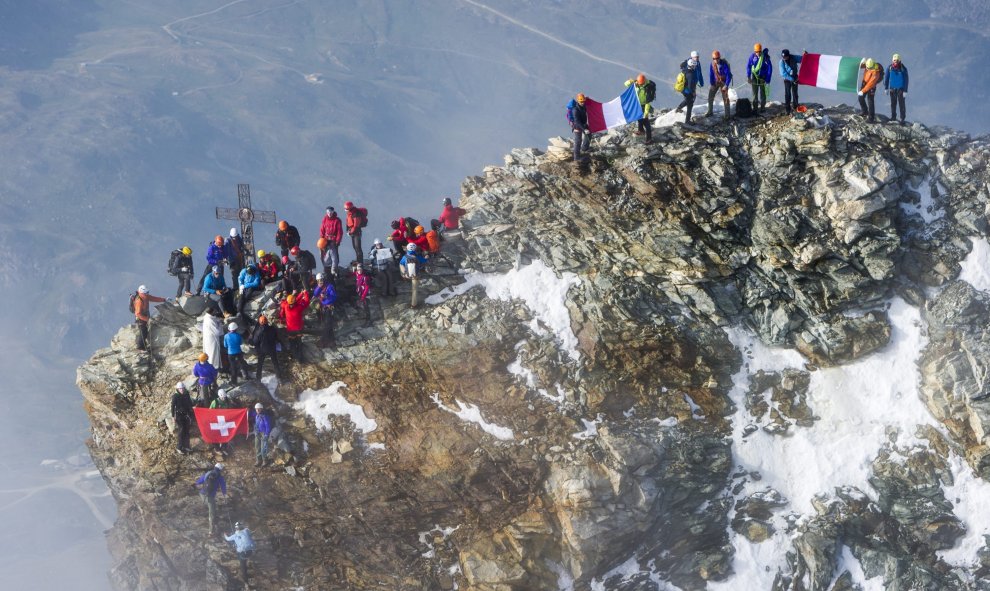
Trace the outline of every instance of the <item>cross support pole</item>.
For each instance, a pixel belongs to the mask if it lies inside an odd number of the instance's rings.
[[[241,235],[246,249],[245,258],[254,258],[255,248],[254,242],[253,223],[276,223],[276,211],[264,211],[252,209],[249,184],[237,184],[238,208],[216,208],[216,219],[221,220],[239,220],[241,227]]]

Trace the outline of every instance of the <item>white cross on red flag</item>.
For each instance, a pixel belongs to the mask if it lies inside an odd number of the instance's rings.
[[[214,409],[194,407],[195,417],[204,443],[226,443],[232,440],[236,434],[241,433],[246,436],[248,432],[247,408],[233,409],[229,408],[221,409]]]

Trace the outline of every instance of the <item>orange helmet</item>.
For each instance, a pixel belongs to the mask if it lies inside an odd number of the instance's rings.
[[[424,231],[424,227],[420,225],[421,226],[416,226],[414,229],[414,233],[418,235],[423,233]]]
[[[714,50],[712,53],[712,59],[720,59],[720,53],[718,50]]]
[[[280,230],[284,231],[288,229],[288,222],[284,220],[281,220],[278,225],[279,230]]]
[[[642,74],[639,74],[636,80],[636,84],[641,85],[645,84],[646,83],[646,79],[645,75],[641,73]]]
[[[286,296],[286,301],[290,306],[294,304],[296,299],[294,294],[290,294]]]
[[[224,243],[224,239],[221,235],[217,235],[214,240],[214,243],[218,246],[222,246]]]
[[[582,93],[578,93],[576,96],[576,101],[580,104],[584,104],[586,99],[585,95]]]
[[[199,354],[198,359],[201,362],[205,362],[209,359],[208,354],[204,352]]]
[[[318,249],[322,250],[326,247],[328,242],[325,238],[321,237],[322,238],[319,238],[316,244]]]
[[[754,52],[756,53],[760,53],[762,50],[763,49],[761,44],[759,43],[755,43],[754,46]]]
[[[261,314],[258,318],[258,323],[262,325],[266,325],[268,321],[266,316]]]

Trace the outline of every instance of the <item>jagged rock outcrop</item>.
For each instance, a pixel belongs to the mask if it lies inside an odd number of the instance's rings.
[[[936,557],[964,533],[939,486],[952,478],[936,452],[884,449],[873,462],[871,495],[847,487],[824,491],[805,520],[786,516],[788,499],[772,488],[737,498],[740,481],[760,478],[733,468],[731,389],[744,360],[723,329],[741,322],[768,344],[793,347],[808,359],[806,369],[753,375],[745,398],[749,433],[761,429],[781,439],[820,420],[806,400],[810,372],[860,359],[888,345],[893,331],[884,305],[894,294],[918,305],[956,276],[970,236],[987,233],[987,143],[945,130],[867,124],[840,106],[803,119],[776,117],[703,129],[660,126],[650,147],[622,130],[601,137],[586,167],[567,162],[566,141],[552,140],[549,150],[520,149],[462,185],[468,231],[446,242],[446,258],[420,286],[428,303],[410,310],[406,285],[398,298],[375,298],[372,328],[343,313],[337,349],[319,349],[314,335],[305,336],[303,361],[288,364],[291,379],[271,391],[252,382],[234,390],[245,401],[263,400],[275,407],[280,438],[274,467],[255,470],[248,449],[238,446],[228,464],[232,494],[221,513],[250,523],[260,543],[254,573],[257,588],[511,590],[572,588],[659,589],[661,580],[689,590],[733,575],[733,534],[760,544],[782,530],[795,537],[775,589],[854,589],[850,573],[836,572],[845,545],[868,572],[899,588],[961,588],[967,577]],[[205,536],[205,509],[190,484],[216,457],[202,445],[189,456],[175,455],[165,409],[175,380],[187,378],[200,342],[192,305],[160,305],[152,331],[152,355],[138,352],[128,327],[78,371],[93,427],[90,451],[120,505],[120,519],[110,535],[117,589],[239,589],[234,558],[221,541]],[[965,450],[977,469],[985,470],[984,409],[972,396],[982,388],[987,297],[954,282],[925,305],[931,338],[923,362],[927,402],[952,437],[938,448]],[[307,415],[299,400],[331,387],[378,424],[348,441],[349,427],[320,428],[331,408]]]

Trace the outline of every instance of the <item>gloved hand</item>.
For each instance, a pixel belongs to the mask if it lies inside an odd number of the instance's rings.
[[[907,90],[906,92],[905,90],[903,93],[903,97],[904,96],[906,97],[908,94]]]
[[[856,94],[860,97],[864,96],[864,93],[861,91],[860,91]]]
[[[889,95],[890,93],[891,92],[887,89],[884,90],[886,91],[884,91],[886,95]]]

